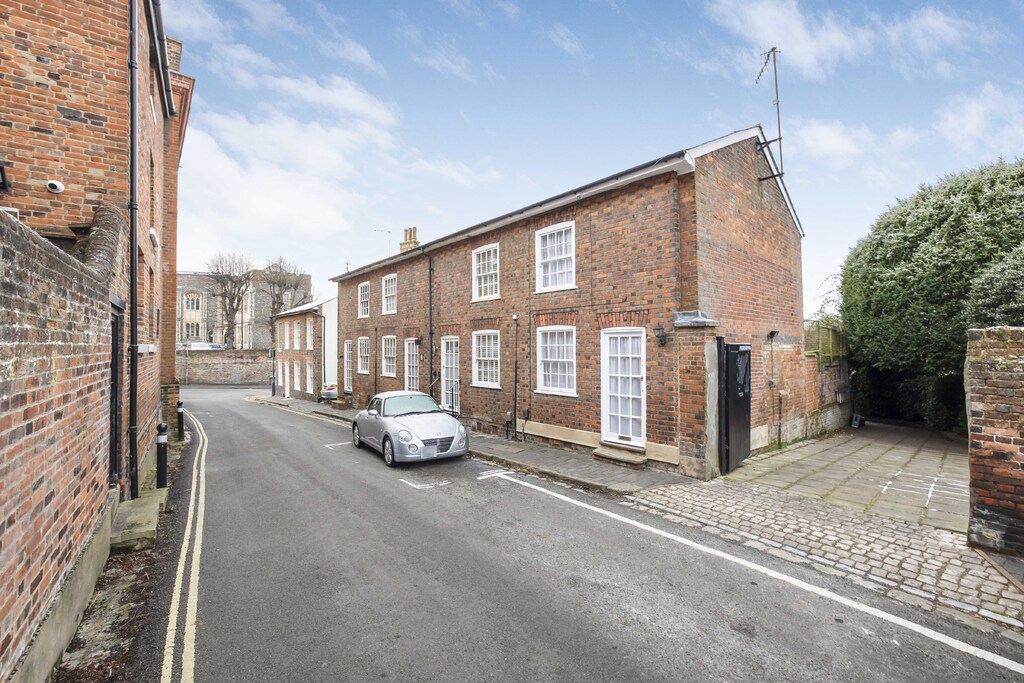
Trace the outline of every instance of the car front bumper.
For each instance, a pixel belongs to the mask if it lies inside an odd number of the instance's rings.
[[[468,454],[469,438],[467,434],[463,446],[458,446],[458,437],[456,436],[448,450],[441,452],[435,444],[427,443],[415,438],[409,443],[393,440],[395,460],[401,462],[412,462],[448,458],[460,457]]]

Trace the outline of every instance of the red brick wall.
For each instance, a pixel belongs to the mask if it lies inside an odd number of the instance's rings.
[[[289,350],[282,347],[276,353],[276,361],[281,361],[284,365],[284,371],[289,373],[289,381],[290,397],[316,401],[322,384],[323,372],[322,352],[323,346],[323,318],[314,312],[304,312],[275,318],[272,322],[275,326],[288,326]],[[307,336],[309,321],[312,321],[313,337],[313,349],[307,349]],[[300,367],[300,383],[297,388],[294,384],[294,376],[293,365],[296,361]],[[276,379],[278,396],[284,396],[284,378],[278,375]],[[312,366],[312,391],[307,391],[307,366]],[[297,342],[295,338],[295,325],[298,321],[299,336]]]
[[[674,174],[667,174],[472,238],[433,252],[434,282],[434,371],[439,373],[441,336],[459,336],[462,416],[480,428],[495,430],[503,428],[505,412],[512,410],[515,358],[519,359],[519,415],[529,409],[531,421],[600,433],[600,329],[621,326],[649,328],[659,321],[669,329],[673,312],[679,308],[677,265],[679,261],[677,185]],[[368,336],[371,343],[371,374],[353,376],[356,404],[362,406],[374,392],[404,388],[403,342],[406,337],[422,337],[421,387],[426,388],[429,363],[427,319],[427,257],[418,256],[339,282],[339,349],[345,340],[353,340],[353,367],[357,367],[358,336]],[[536,327],[563,323],[577,327],[577,398],[537,393]],[[567,220],[576,220],[576,290],[535,294],[535,231]],[[646,349],[648,381],[647,426],[649,442],[676,444],[676,406],[674,352],[649,336]],[[495,329],[501,332],[501,390],[472,386],[472,332]],[[472,302],[472,250],[496,242],[500,245],[500,300]],[[380,337],[393,334],[398,337],[399,357],[397,378],[380,377]],[[398,273],[398,316],[381,315],[381,275]],[[363,280],[371,283],[370,319],[357,319],[357,287]],[[519,346],[515,346],[516,326],[511,315],[519,314]]]
[[[432,358],[435,379],[440,369],[441,337],[459,336],[462,414],[475,427],[500,431],[513,404],[514,365],[519,364],[518,401],[519,418],[529,411],[530,421],[599,434],[601,430],[600,330],[615,327],[638,327],[647,330],[647,443],[681,447],[684,456],[703,457],[706,414],[704,369],[707,332],[673,330],[674,312],[701,309],[723,323],[710,334],[723,334],[729,342],[752,342],[755,373],[754,438],[767,442],[781,424],[784,440],[802,437],[806,422],[799,234],[775,182],[759,183],[756,176],[770,172],[751,139],[697,159],[696,174],[667,173],[432,250],[434,310],[433,349],[429,349],[428,310],[428,257],[415,253],[394,262],[347,276],[339,284],[339,348],[347,339],[353,341],[353,368],[357,367],[359,336],[370,338],[370,374],[354,374],[354,405],[362,407],[373,393],[404,387],[402,345],[405,337],[422,337],[421,384],[423,388]],[[536,327],[556,324],[576,326],[578,398],[537,393]],[[535,293],[535,233],[540,229],[570,219],[576,223],[576,290]],[[501,390],[472,386],[472,334],[479,330],[498,330],[501,335]],[[500,245],[500,300],[472,302],[472,250],[495,242]],[[387,334],[398,338],[398,377],[380,377],[380,339]],[[381,276],[398,274],[398,316],[381,315]],[[357,319],[357,292],[360,282],[370,282],[370,317]],[[667,346],[660,346],[650,330],[660,322],[671,337]],[[772,346],[766,340],[772,329],[781,331]]]
[[[698,306],[693,306],[721,322],[717,332],[729,343],[750,343],[752,348],[752,447],[757,448],[778,440],[780,424],[784,442],[803,436],[805,409],[802,306],[801,237],[775,180],[758,181],[772,173],[761,152],[756,150],[756,139],[748,139],[697,158],[694,176],[696,204],[696,226],[683,225],[684,242],[697,242]],[[767,336],[772,329],[780,332],[771,343]]]
[[[109,284],[37,235],[0,214],[0,458],[0,680],[6,678],[91,535],[106,507],[110,379],[110,323]]]
[[[1024,328],[1009,328],[1004,327],[969,331],[966,371],[967,396],[970,434],[969,455],[971,498],[969,541],[976,545],[1017,554],[1024,554]]]

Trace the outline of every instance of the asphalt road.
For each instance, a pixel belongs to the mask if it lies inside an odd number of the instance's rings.
[[[183,401],[204,430],[208,448],[202,459],[197,437],[177,476],[158,548],[161,554],[144,628],[133,649],[133,678],[160,681],[170,612],[176,608],[174,647],[167,658],[170,680],[225,681],[540,681],[1021,680],[1024,675],[850,605],[867,605],[1012,661],[1024,662],[1024,646],[1002,636],[986,634],[940,614],[922,612],[857,586],[631,509],[606,496],[581,492],[520,473],[499,474],[493,464],[467,459],[387,469],[376,452],[354,449],[342,425],[245,400],[246,389],[182,388]],[[178,563],[193,494],[191,479],[193,466],[206,477],[196,489],[186,562]],[[838,594],[853,602],[844,604],[760,571],[757,566]],[[687,540],[754,564],[745,566],[685,544]],[[200,511],[202,537],[196,553]]]

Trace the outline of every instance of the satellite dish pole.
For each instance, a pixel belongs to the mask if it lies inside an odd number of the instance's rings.
[[[784,176],[783,165],[781,123],[780,103],[779,98],[777,66],[777,56],[779,52],[776,47],[773,46],[766,52],[762,54],[764,58],[761,69],[755,81],[755,84],[759,83],[763,76],[770,60],[773,70],[775,97],[773,103],[776,109],[777,117],[777,138],[758,144],[758,150],[763,149],[774,142],[778,142],[779,148],[779,154],[778,173],[758,179],[761,180],[767,180],[776,177],[780,177]]]

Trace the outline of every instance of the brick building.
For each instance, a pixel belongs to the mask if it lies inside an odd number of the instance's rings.
[[[749,345],[741,371],[750,399],[747,437],[753,449],[804,437],[810,425],[807,389],[809,359],[803,354],[801,227],[757,126],[619,173],[423,245],[409,229],[400,254],[337,276],[343,386],[357,407],[378,391],[413,387],[428,392],[474,428],[500,432],[510,420],[520,433],[595,450],[596,454],[639,464],[651,460],[678,467],[683,473],[706,478],[719,475],[726,384],[719,384],[722,343]]]
[[[283,396],[316,401],[320,396],[321,384],[337,384],[338,339],[337,334],[337,298],[326,300],[299,306],[283,312],[272,319],[277,329],[274,374],[274,381],[278,392]]]
[[[98,3],[87,0],[13,2],[0,6],[0,162],[5,170],[0,205],[7,210],[0,225],[0,396],[0,594],[0,680],[43,679],[52,663],[40,648],[64,637],[69,621],[43,615],[80,614],[107,552],[109,492],[122,495],[130,479],[129,452],[137,451],[140,472],[148,465],[163,407],[178,398],[174,374],[175,269],[177,237],[177,174],[194,81],[178,73],[182,45],[165,37],[158,3]],[[138,358],[134,399],[129,389],[131,273],[132,104],[129,63],[132,14],[136,14],[138,140],[135,154]],[[37,627],[51,630],[28,649]],[[134,403],[135,430],[129,428]]]
[[[177,277],[177,311],[176,338],[179,343],[198,341],[224,343],[226,326],[215,283],[206,272],[178,272]],[[250,287],[243,297],[242,305],[234,321],[236,347],[240,349],[270,349],[274,343],[271,318],[272,314],[272,293],[264,270],[254,270]],[[310,274],[302,274],[298,279],[299,286],[296,291],[283,291],[285,309],[310,301],[312,296],[312,283]]]

